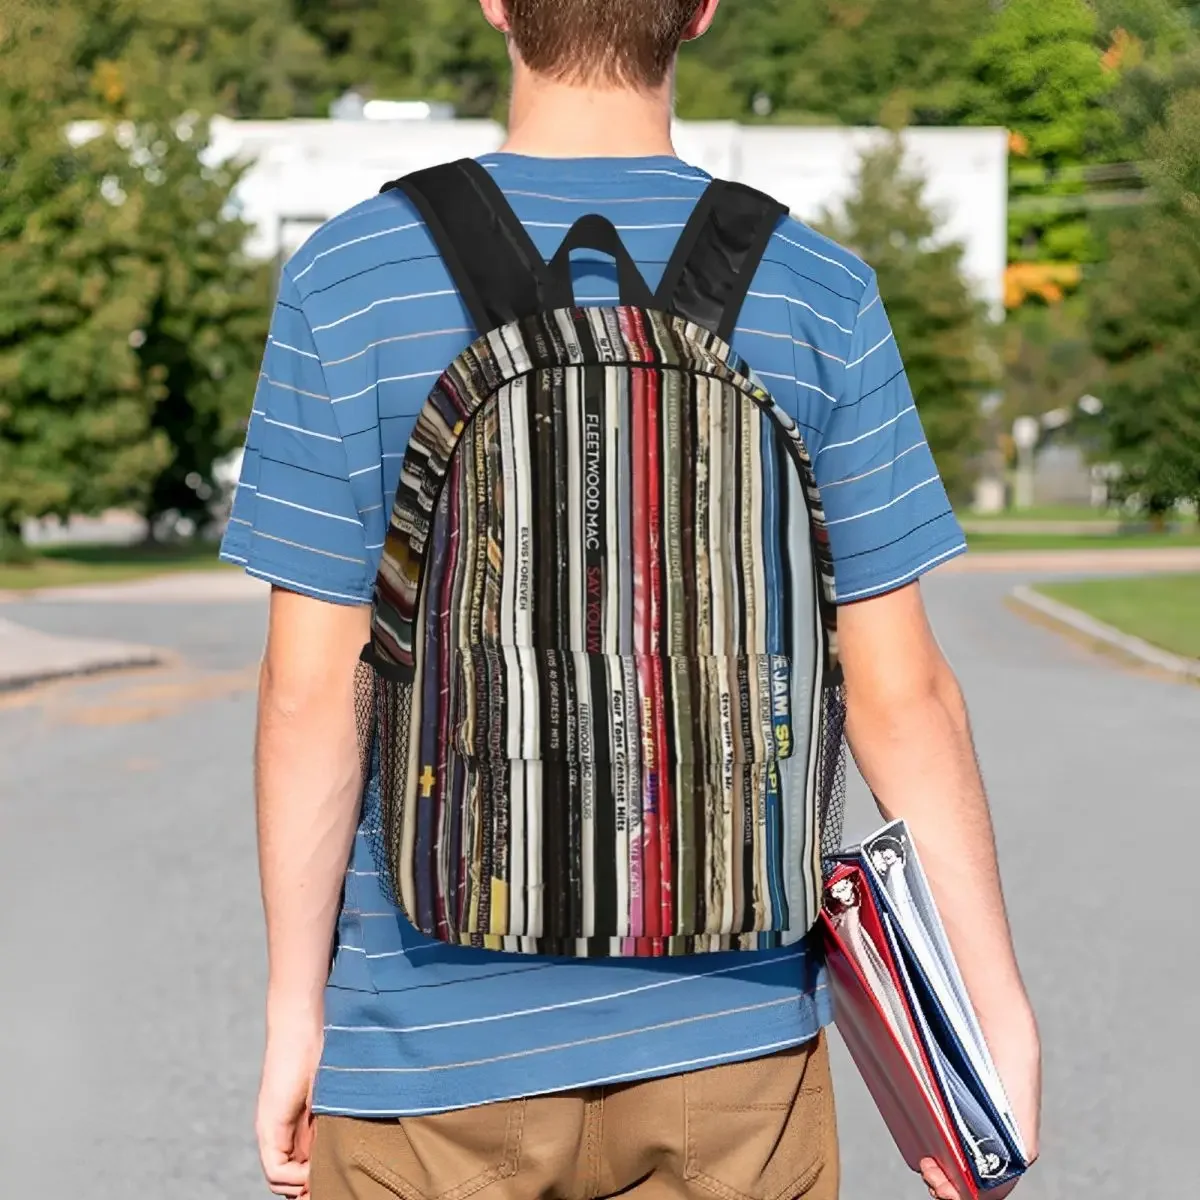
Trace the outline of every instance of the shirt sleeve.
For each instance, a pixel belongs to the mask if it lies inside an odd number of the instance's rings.
[[[813,464],[827,517],[839,603],[853,602],[896,589],[967,550],[964,535],[955,517],[931,453],[873,272],[866,287],[850,343],[842,391],[835,405]]]
[[[343,605],[370,603],[373,588],[364,524],[351,487],[347,455],[333,410],[321,361],[295,285],[284,271],[247,432],[243,462],[230,522],[221,547],[222,558],[277,586]]]

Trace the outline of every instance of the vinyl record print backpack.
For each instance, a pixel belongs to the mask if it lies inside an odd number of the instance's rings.
[[[375,592],[372,633],[359,674],[359,724],[366,765],[378,765],[379,803],[369,789],[366,818],[384,887],[417,929],[444,942],[506,951],[581,957],[681,954],[785,945],[803,938],[819,914],[823,856],[838,848],[844,792],[843,705],[837,656],[832,566],[820,500],[801,433],[728,344],[753,276],[785,208],[740,184],[714,182],[701,200],[653,296],[611,222],[596,214],[579,219],[547,264],[485,169],[465,160],[395,182],[425,220],[481,336],[446,369],[424,406],[407,447]],[[581,309],[572,296],[570,253],[585,246],[616,259],[620,305]]]

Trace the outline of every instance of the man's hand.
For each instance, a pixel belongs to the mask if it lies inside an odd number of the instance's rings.
[[[953,674],[929,628],[918,584],[839,609],[839,633],[848,704],[847,734],[857,763],[886,819],[904,818],[917,844],[949,938],[1031,1159],[1037,1156],[1040,1118],[1040,1049],[1036,1024],[1016,963],[1000,885],[990,813],[976,761],[965,703]],[[928,1162],[922,1173],[936,1200],[960,1200],[937,1164]],[[987,1193],[997,1200],[1010,1189]]]
[[[985,1030],[988,1046],[1006,1091],[1013,1114],[1020,1129],[1030,1163],[1037,1159],[1039,1152],[1041,1089],[1041,1065],[1039,1041],[1036,1025],[1028,1013],[1018,1013],[1013,1021],[993,1022]],[[932,1159],[922,1163],[922,1176],[935,1200],[966,1200],[953,1187],[940,1166]],[[1019,1180],[987,1192],[987,1200],[1003,1200],[1016,1186]]]
[[[369,609],[341,607],[277,589],[272,593],[268,641],[260,685],[257,760],[257,800],[260,868],[268,944],[267,1042],[256,1127],[264,1171],[276,1194],[295,1198],[306,1194],[312,1132],[311,1093],[323,1042],[323,994],[329,971],[338,911],[361,801],[362,781],[355,717],[354,675],[359,653],[369,634]]]
[[[309,1195],[309,1164],[312,1141],[312,1088],[322,1049],[322,1022],[318,1016],[310,1022],[300,1021],[290,1030],[276,1029],[269,1034],[257,1106],[256,1131],[262,1167],[271,1191],[277,1195],[294,1198]]]

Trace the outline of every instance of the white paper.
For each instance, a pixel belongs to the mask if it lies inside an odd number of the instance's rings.
[[[918,961],[992,1103],[1024,1159],[1027,1152],[953,954],[912,839],[903,821],[893,822],[863,843],[863,856],[878,885],[890,901],[899,926]]]

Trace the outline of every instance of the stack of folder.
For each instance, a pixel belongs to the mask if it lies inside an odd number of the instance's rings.
[[[1025,1147],[957,966],[909,832],[903,822],[894,822],[838,858],[827,880],[822,917],[838,1027],[907,1164],[916,1171],[924,1159],[936,1160],[964,1200],[1013,1182],[1029,1167]]]

